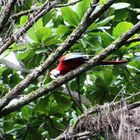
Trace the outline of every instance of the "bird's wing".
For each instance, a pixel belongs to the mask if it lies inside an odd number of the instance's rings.
[[[88,55],[87,55],[80,53],[69,53],[65,55],[64,55],[61,60],[62,61],[67,61],[77,59],[79,58],[88,59]]]

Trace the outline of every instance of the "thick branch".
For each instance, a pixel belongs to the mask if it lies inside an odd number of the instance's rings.
[[[78,68],[68,73],[62,77],[55,80],[54,80],[45,86],[43,87],[41,87],[37,90],[23,97],[18,101],[16,105],[10,106],[3,109],[0,114],[3,116],[7,114],[8,114],[14,110],[16,110],[29,103],[44,95],[46,95],[51,91],[55,89],[65,83],[66,83],[80,74],[88,70],[92,67],[96,65],[101,61],[108,56],[113,52],[120,48],[125,41],[127,40],[137,32],[140,30],[140,22],[138,22],[133,28],[116,40],[101,52],[97,55],[89,60],[89,61]]]
[[[18,0],[11,0],[7,3],[6,7],[5,7],[3,12],[1,13],[0,18],[0,32],[3,32],[1,31],[5,28],[4,27],[6,24],[10,16],[15,4],[17,1]]]
[[[56,60],[67,50],[80,38],[82,34],[88,27],[92,22],[89,23],[88,20],[93,11],[95,7],[94,5],[99,2],[97,1],[99,0],[95,0],[91,5],[91,6],[87,11],[84,17],[78,27],[74,30],[70,36],[68,36],[66,40],[61,44],[59,48],[56,49],[55,53],[52,53],[44,63],[37,68],[31,73],[14,88],[1,99],[0,105],[0,109],[4,107],[3,106],[7,105],[13,97],[17,96],[17,94],[18,94],[26,88],[37,78],[55,61]],[[109,6],[116,0],[112,0],[109,4],[107,2],[108,7],[107,8],[109,8]],[[101,10],[104,9],[105,12],[107,10],[102,7]],[[96,12],[100,12],[100,9],[99,11]],[[96,18],[98,18],[97,15]]]

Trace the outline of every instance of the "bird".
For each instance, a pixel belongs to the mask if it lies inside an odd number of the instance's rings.
[[[53,79],[55,79],[59,77],[64,75],[72,70],[76,69],[76,68],[85,63],[88,61],[91,55],[88,55],[80,53],[68,53],[66,54],[61,57],[60,56],[59,62],[57,66],[58,67],[56,67],[50,71],[50,77]],[[98,62],[97,65],[111,65],[122,64],[128,62],[127,60],[114,60],[106,61],[108,60],[105,60]]]

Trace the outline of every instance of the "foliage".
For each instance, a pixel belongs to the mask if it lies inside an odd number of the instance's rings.
[[[59,135],[69,124],[73,124],[77,120],[77,116],[81,114],[80,111],[68,95],[64,94],[63,87],[61,87],[52,92],[54,93],[41,98],[24,107],[18,111],[12,113],[5,117],[0,119],[0,133],[5,140],[35,140],[52,139]],[[39,65],[47,59],[48,55],[52,53],[66,38],[80,22],[89,5],[90,0],[84,0],[78,3],[73,6],[69,6],[55,9],[48,13],[37,21],[17,43],[13,44],[11,48],[4,53],[16,52],[17,57],[22,61],[27,69],[32,69]],[[140,42],[136,42],[124,46],[119,50],[112,54],[106,59],[126,59],[130,61],[126,65],[108,66],[97,66],[85,73],[83,75],[81,83],[80,89],[81,93],[89,99],[91,103],[90,107],[83,104],[84,108],[88,108],[97,104],[102,104],[106,102],[111,102],[122,89],[124,94],[126,92],[126,96],[140,90],[139,84],[140,72],[140,66],[139,62],[140,56],[139,52],[140,50]],[[126,0],[119,0],[118,2],[112,5],[110,9],[101,15],[99,19],[90,26],[82,36],[80,40],[68,51],[70,52],[77,52],[95,55],[109,45],[109,44],[131,28],[138,20],[137,18],[140,4],[139,2]],[[5,66],[1,64],[0,71],[0,92],[2,96],[10,90],[25,77],[28,73],[21,73]],[[27,94],[41,86],[45,85],[51,81],[50,77],[48,76],[49,70],[40,77],[40,78],[30,85],[23,93]],[[18,12],[42,5],[45,1],[35,0],[25,0],[22,4],[17,4],[14,10],[14,13]],[[16,31],[28,21],[28,16],[21,16],[20,19],[16,20],[14,27],[14,31]],[[69,84],[70,89],[77,92],[76,82],[73,79]],[[104,4],[107,0],[100,0],[100,5]],[[52,69],[57,64],[55,64],[49,68]],[[117,99],[120,100],[121,96]],[[102,136],[100,139],[103,140]]]

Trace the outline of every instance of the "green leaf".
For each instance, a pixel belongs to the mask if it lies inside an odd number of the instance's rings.
[[[91,0],[83,0],[79,3],[78,4],[76,11],[80,19],[83,17],[86,11],[90,5]]]
[[[129,3],[119,2],[121,3],[116,3],[111,6],[113,8],[116,10],[125,9],[123,8],[127,8],[131,5]]]
[[[59,25],[64,24],[63,18],[62,15],[57,15],[57,12],[56,14],[55,12],[56,16],[55,14],[53,20],[52,18],[54,26],[54,27],[58,27]]]
[[[64,22],[65,20],[68,24],[76,26],[77,24],[78,26],[79,20],[80,22],[78,15],[69,7],[65,7],[61,9],[63,20],[64,18]]]
[[[41,99],[37,102],[35,107],[34,110],[36,113],[43,114],[47,114],[47,110],[49,110],[49,108],[46,108],[48,104],[48,98],[45,98]]]
[[[46,27],[41,27],[37,29],[35,33],[36,39],[37,41],[41,43],[41,42],[45,42],[48,38],[50,38],[52,34],[51,29],[50,29]]]
[[[46,53],[47,51],[47,49],[45,48],[38,48],[40,49],[36,49],[35,53],[38,54]]]
[[[53,13],[54,12],[51,12],[46,14],[42,17],[43,25],[45,25],[52,19]]]
[[[22,16],[20,19],[20,26],[23,26],[28,20],[28,16]]]
[[[140,68],[139,70],[136,66],[135,68],[135,64],[134,66],[130,65],[127,65],[127,69],[128,68],[136,72],[140,73]],[[139,57],[139,59],[140,59],[140,58]]]
[[[55,35],[47,39],[45,44],[47,45],[45,46],[50,46],[54,44],[54,45],[58,45],[56,44],[60,42],[59,37],[60,36]]]
[[[5,133],[9,133],[12,129],[13,131],[13,124],[12,120],[9,120],[5,121],[3,125],[3,129]]]
[[[70,125],[74,125],[78,119],[78,118],[75,111],[73,111],[71,115],[72,117],[72,119],[70,121]]]
[[[59,25],[57,29],[57,31],[56,31],[59,36],[63,36],[65,34],[69,31],[69,28],[68,27],[63,25]]]
[[[58,92],[54,94],[54,99],[55,97],[57,104],[61,107],[59,108],[63,108],[63,110],[66,110],[70,108],[71,106],[71,102],[69,98],[69,97],[66,96],[61,93],[58,93]]]
[[[125,22],[121,22],[118,24],[117,25],[113,30],[113,35],[116,39],[117,38],[129,30],[133,27],[133,24],[129,22],[123,21]]]
[[[37,112],[41,114],[45,114],[48,115],[49,113],[49,115],[64,114],[64,113],[66,109],[61,103],[62,106],[60,107],[59,105],[60,105],[60,101],[58,105],[58,103],[57,102],[54,98],[53,96],[49,96],[49,97],[44,98],[39,101],[36,105],[35,110],[35,112]]]
[[[115,16],[113,15],[111,16],[110,16],[96,23],[98,27],[104,26],[105,25],[115,18]]]
[[[100,1],[100,5],[104,5],[107,1],[108,0],[100,0],[99,3]]]
[[[52,117],[54,118],[51,118],[53,124],[55,124],[56,128],[60,129],[64,129],[65,127],[61,120],[56,117]]]
[[[9,76],[8,80],[9,78],[9,83],[11,87],[14,87],[17,83],[18,85],[18,81],[19,83],[21,79],[20,79],[18,74],[16,73],[12,74],[11,76]]]
[[[29,106],[24,106],[21,110],[22,113],[21,114],[24,119],[29,120],[31,118],[32,114],[31,113],[31,108],[30,110]]]
[[[107,32],[105,31],[100,33],[102,41],[102,47],[104,48],[111,44],[112,40],[113,42],[113,37]]]
[[[136,48],[138,48],[140,44],[140,41],[136,41],[138,42],[134,42],[130,44],[128,44],[130,45],[126,47],[129,49]]]
[[[43,24],[42,19],[40,19],[35,23],[34,24],[27,32],[27,35],[33,40],[36,42],[37,42],[37,39],[35,33],[39,28],[43,27]]]
[[[139,14],[140,12],[140,8],[131,8],[129,9]]]
[[[19,57],[22,61],[24,59],[27,60],[28,62],[28,59],[29,61],[34,54],[36,52],[32,49],[28,50],[27,50],[20,54]]]
[[[129,10],[125,8],[126,9],[116,10],[115,11],[114,15],[115,13],[115,21],[127,21],[130,17],[131,19],[130,15]]]
[[[97,29],[97,26],[95,22],[94,22],[88,27],[88,31],[89,30]]]
[[[28,134],[27,132],[26,140],[39,140],[42,139],[42,136],[40,132],[39,133],[39,128],[31,127],[30,128]],[[27,130],[26,129],[26,131],[27,131]],[[28,138],[29,139],[27,139],[27,138]],[[32,138],[33,139],[31,139],[31,138]]]

